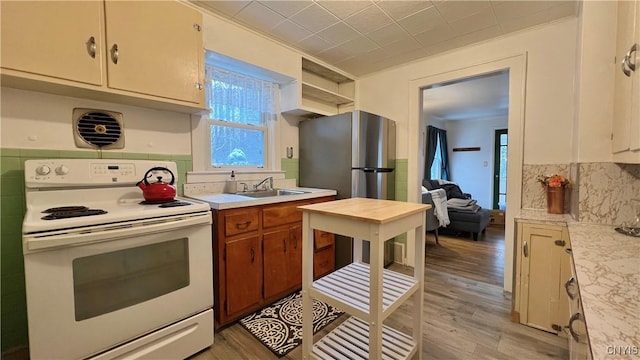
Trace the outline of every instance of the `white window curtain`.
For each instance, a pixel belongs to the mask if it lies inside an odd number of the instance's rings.
[[[279,84],[248,76],[212,66],[207,66],[205,70],[206,80],[210,90],[206,92],[207,102],[211,109],[210,119],[259,126],[276,120],[279,112]]]
[[[279,106],[279,84],[210,65],[205,67],[207,89],[206,94],[207,105],[212,109],[209,115],[209,125],[218,129],[222,127],[236,130],[231,131],[247,131],[254,134],[258,131],[264,135],[254,142],[258,146],[262,145],[260,152],[264,154],[264,163],[254,157],[247,165],[253,165],[262,168],[274,168],[276,164],[274,144],[276,123],[280,111]],[[227,163],[225,159],[233,141],[224,141],[212,142],[213,136],[210,132],[211,137],[208,142],[211,147],[211,164],[232,165],[233,161]],[[250,146],[254,151],[256,146]]]

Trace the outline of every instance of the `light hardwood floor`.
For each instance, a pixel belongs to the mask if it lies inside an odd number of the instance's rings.
[[[502,291],[502,267],[504,252],[504,231],[499,228],[489,227],[486,234],[481,235],[478,242],[474,242],[468,237],[440,236],[440,246],[435,246],[433,234],[427,234],[424,302],[423,359],[568,359],[567,340],[561,337],[525,326],[510,321],[511,295]],[[237,323],[215,333],[215,344],[191,358],[195,360],[242,359],[279,359]],[[411,324],[411,303],[407,302],[386,320],[385,324],[409,333]],[[316,334],[316,339],[321,337],[347,318],[346,314]],[[298,347],[281,359],[301,359],[301,347]],[[391,269],[409,274],[412,269],[394,264]]]

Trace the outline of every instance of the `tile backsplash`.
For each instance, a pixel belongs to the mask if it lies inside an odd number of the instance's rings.
[[[582,222],[615,225],[626,224],[634,220],[640,211],[640,164],[593,163],[523,165],[523,182],[522,209],[546,209],[546,199],[544,190],[536,180],[537,176],[544,174],[559,174],[567,176],[572,182],[572,186],[568,192],[565,205],[575,219]]]
[[[583,163],[578,166],[579,189],[580,197],[578,204],[579,221],[593,223],[601,223],[613,225],[623,225],[633,221],[640,213],[640,165],[607,163]]]

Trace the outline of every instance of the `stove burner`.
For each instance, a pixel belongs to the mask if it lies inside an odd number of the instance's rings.
[[[45,213],[49,213],[66,212],[74,211],[76,212],[89,210],[87,207],[83,206],[64,206],[60,207],[56,207],[47,209],[41,212]]]
[[[106,214],[107,212],[103,210],[99,209],[87,209],[85,206],[83,209],[66,211],[60,211],[52,212],[48,215],[41,218],[43,220],[51,220],[71,218],[97,215]]]
[[[191,203],[182,201],[175,201],[173,202],[165,203],[161,205],[158,206],[161,208],[175,207],[182,206],[186,206],[191,205]]]

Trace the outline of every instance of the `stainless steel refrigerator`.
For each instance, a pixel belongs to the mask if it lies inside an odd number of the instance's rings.
[[[337,115],[304,120],[299,125],[299,186],[306,187],[332,189],[336,190],[338,199],[354,197],[362,197],[382,199],[395,199],[395,172],[396,126],[394,121],[380,116],[362,111],[355,111]],[[353,262],[352,239],[338,236],[336,240],[336,269]],[[393,262],[393,240],[385,242],[385,266]],[[363,261],[369,262],[369,242],[363,241]]]

